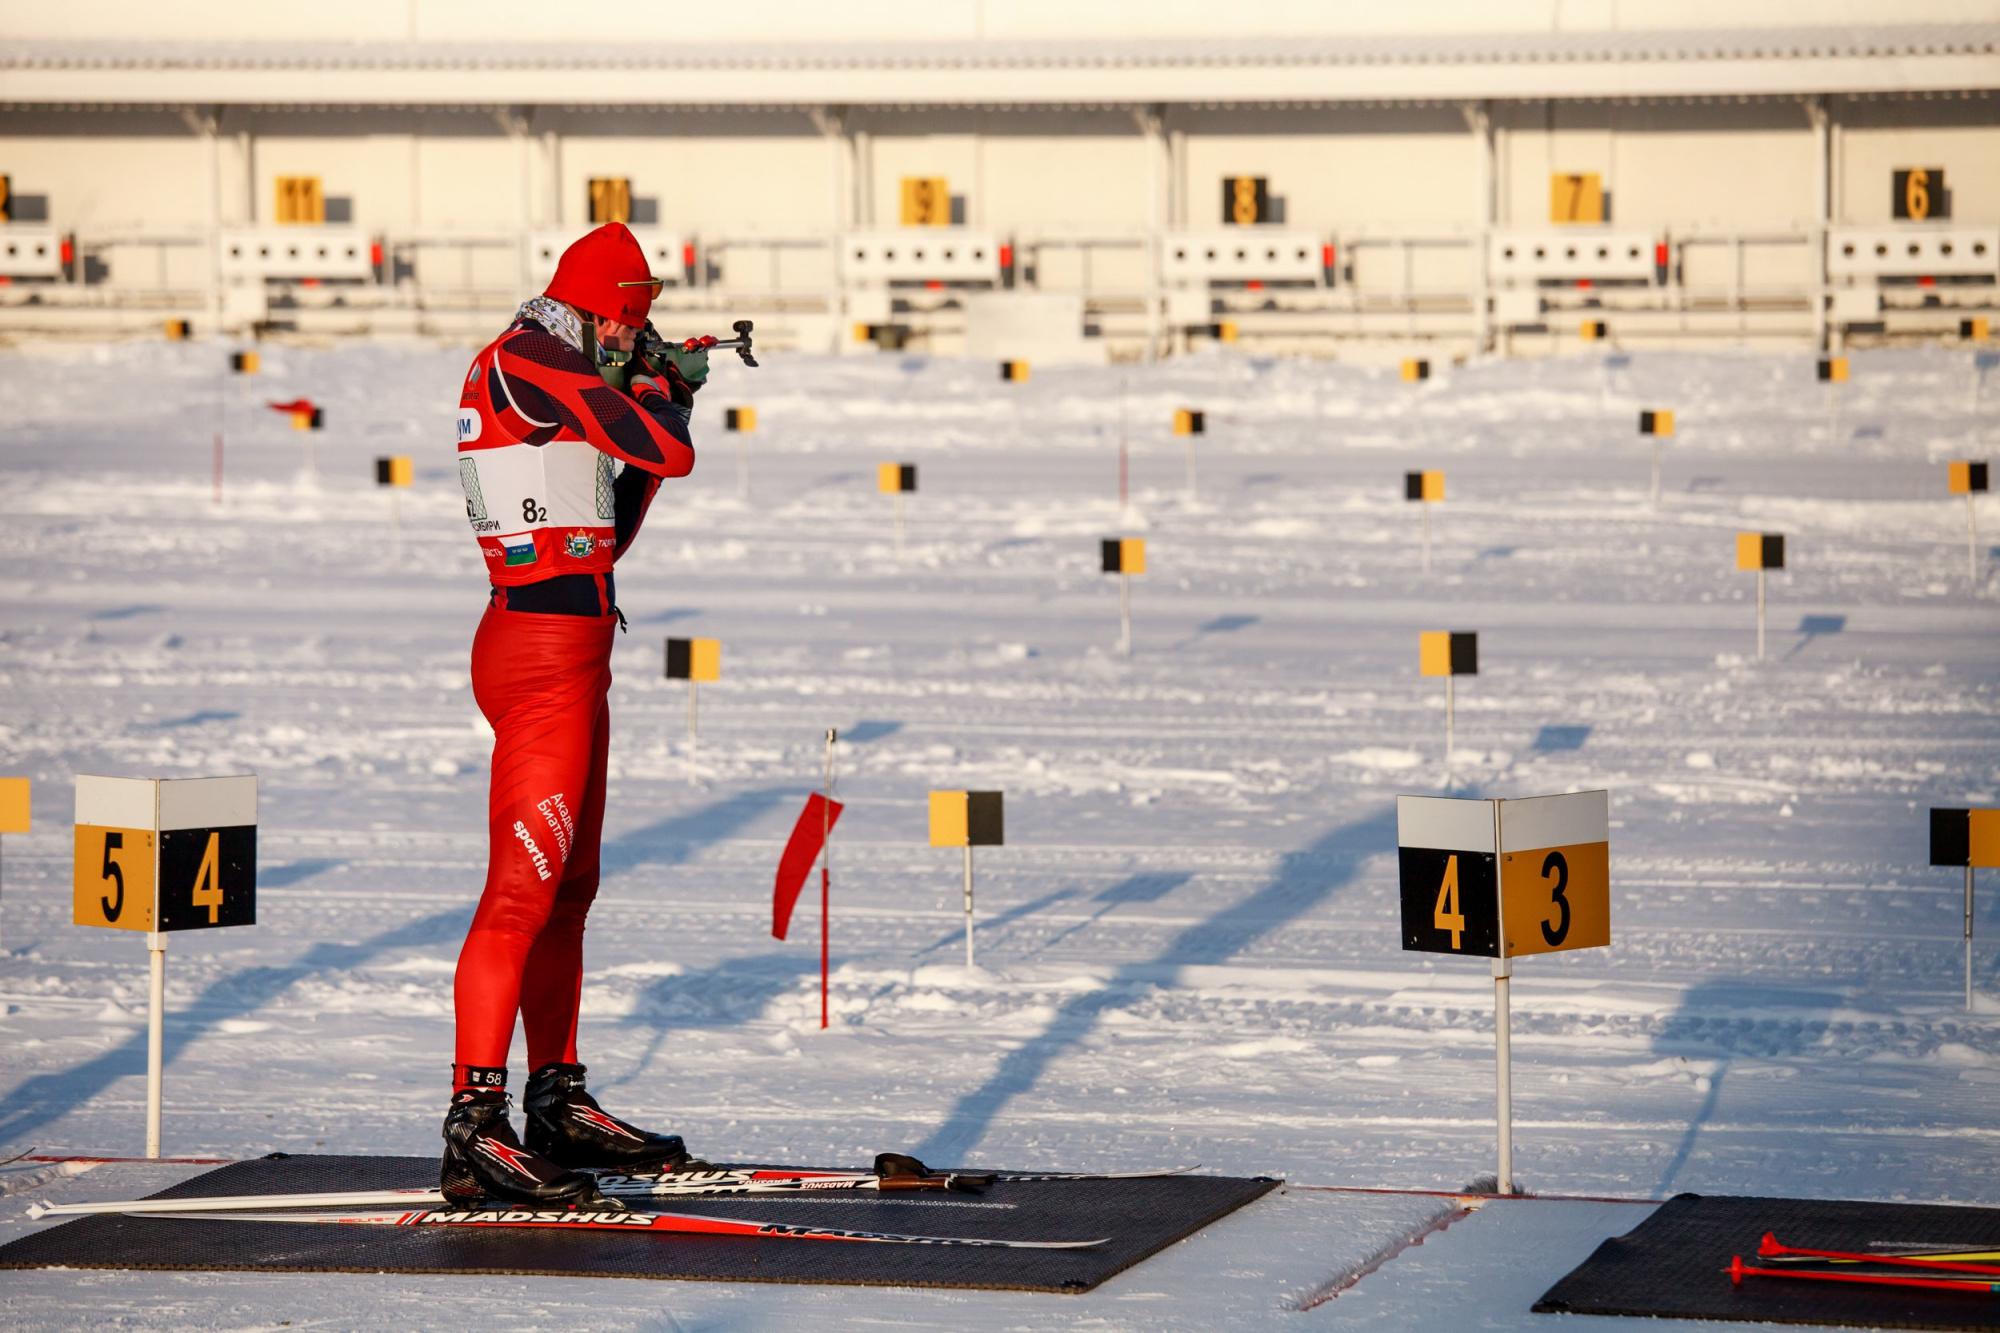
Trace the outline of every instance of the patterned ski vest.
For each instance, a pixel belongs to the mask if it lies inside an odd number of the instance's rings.
[[[685,411],[648,382],[635,398],[605,384],[582,349],[581,326],[574,312],[544,296],[526,302],[511,327],[476,356],[464,380],[457,418],[458,459],[468,521],[485,557],[489,581],[498,587],[520,586],[563,575],[608,573],[617,554],[613,482],[619,461],[660,477],[685,476],[694,460]]]

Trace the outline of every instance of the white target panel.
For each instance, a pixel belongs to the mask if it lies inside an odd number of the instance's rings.
[[[61,238],[52,227],[0,224],[0,276],[11,278],[57,278],[61,276]]]
[[[678,232],[648,227],[630,227],[630,231],[647,257],[650,273],[670,286],[684,286],[687,282],[688,237]],[[543,277],[552,274],[563,252],[582,236],[582,232],[567,228],[532,232],[528,241],[531,272]]]
[[[1162,271],[1168,284],[1193,285],[1214,282],[1322,282],[1324,271],[1324,239],[1312,232],[1261,227],[1240,227],[1166,233],[1162,243]]]
[[[1986,277],[2000,282],[2000,226],[1967,226],[1947,224],[1884,225],[1829,228],[1827,260],[1829,276],[1836,278]]]
[[[1496,282],[1585,281],[1646,281],[1654,277],[1656,238],[1646,232],[1581,226],[1566,226],[1558,228],[1495,231],[1489,239],[1489,269]]]
[[[863,284],[903,282],[998,283],[1002,275],[1002,242],[995,233],[958,227],[911,227],[904,230],[848,233],[842,240],[841,266],[849,279]]]
[[[374,240],[356,227],[303,225],[223,229],[219,238],[219,269],[224,280],[263,279],[371,280],[373,276]]]

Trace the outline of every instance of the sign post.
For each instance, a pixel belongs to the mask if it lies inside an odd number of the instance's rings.
[[[256,778],[252,776],[186,779],[130,779],[79,775],[76,780],[73,887],[74,924],[145,932],[150,955],[146,1156],[160,1156],[166,938],[170,932],[255,924],[256,850]]]
[[[376,479],[378,486],[388,488],[390,493],[392,524],[392,556],[399,562],[402,554],[402,542],[400,518],[400,492],[411,485],[413,478],[413,463],[409,456],[389,456],[376,458]]]
[[[1964,872],[1963,941],[1965,1004],[1968,1013],[1973,1009],[1974,867],[2000,867],[2000,808],[1976,809],[1932,808],[1930,812],[1930,863],[1934,866],[1963,866]]]
[[[1740,570],[1755,570],[1756,576],[1757,660],[1765,659],[1766,618],[1766,570],[1785,568],[1785,538],[1780,534],[1741,532],[1736,535],[1736,567]]]
[[[695,784],[698,737],[698,682],[719,680],[720,667],[720,643],[714,639],[683,639],[670,637],[665,640],[664,676],[669,679],[685,679],[688,683],[688,729],[689,741],[687,774],[690,785]]]
[[[974,879],[973,847],[979,845],[1003,845],[1003,793],[994,791],[935,790],[929,794],[929,840],[932,847],[962,847],[966,967],[974,966],[973,925]]]
[[[1816,365],[1816,374],[1818,381],[1826,385],[1826,407],[1828,423],[1829,443],[1835,443],[1838,438],[1840,422],[1840,386],[1849,380],[1849,360],[1846,356],[1820,358]]]
[[[1968,579],[1973,590],[1977,591],[1978,581],[1975,495],[1989,491],[1990,481],[1989,464],[1985,461],[1955,460],[1948,463],[1948,483],[1951,493],[1964,495],[1966,500],[1968,547]]]
[[[1610,944],[1608,793],[1597,791],[1512,800],[1398,796],[1399,891],[1404,950],[1491,958],[1495,1000],[1497,1187],[1501,1194],[1513,1193],[1510,999],[1514,957]]]
[[[24,777],[0,777],[0,836],[9,833],[25,833],[30,831],[31,815],[31,779]]]
[[[1132,648],[1130,593],[1130,578],[1146,573],[1146,557],[1145,540],[1137,538],[1114,538],[1101,540],[1101,568],[1103,573],[1119,575],[1121,628],[1119,650],[1122,655],[1130,656]]]
[[[1173,434],[1186,438],[1186,488],[1189,501],[1193,502],[1197,498],[1195,437],[1205,435],[1205,412],[1198,409],[1183,408],[1175,410],[1173,418]]]
[[[1419,502],[1422,519],[1421,528],[1422,572],[1428,574],[1431,569],[1431,543],[1430,504],[1443,502],[1445,495],[1445,475],[1441,470],[1407,471],[1405,475],[1405,501]]]
[[[917,492],[917,468],[915,464],[886,462],[878,465],[878,491],[893,495],[895,544],[898,560],[902,558],[904,551],[904,494]]]
[[[749,406],[725,408],[724,418],[725,430],[735,437],[738,466],[739,496],[744,499],[749,498],[750,485],[746,443],[742,437],[756,430],[757,422],[756,408]]]
[[[1478,669],[1477,634],[1473,632],[1421,631],[1419,647],[1420,674],[1424,676],[1442,676],[1445,680],[1446,717],[1445,724],[1445,765],[1448,773],[1452,761],[1454,746],[1454,677],[1460,674],[1475,675]]]
[[[1639,413],[1639,433],[1651,440],[1651,470],[1650,503],[1657,508],[1661,499],[1661,457],[1659,441],[1663,438],[1671,438],[1675,432],[1675,418],[1672,410],[1644,410]]]

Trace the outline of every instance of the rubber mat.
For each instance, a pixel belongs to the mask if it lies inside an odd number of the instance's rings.
[[[226,1271],[545,1275],[1083,1292],[1275,1188],[1273,1180],[1191,1175],[1143,1180],[1000,1182],[978,1194],[698,1198],[660,1200],[659,1210],[845,1228],[979,1238],[1050,1239],[1111,1238],[1089,1250],[1041,1251],[654,1234],[308,1226],[298,1224],[94,1215],[50,1227],[0,1247],[0,1268],[48,1267]],[[437,1167],[433,1157],[280,1156],[224,1165],[150,1198],[435,1187]]]
[[[1669,1200],[1630,1233],[1603,1242],[1587,1261],[1552,1286],[1533,1307],[1536,1312],[1751,1321],[1847,1327],[1953,1330],[2000,1329],[2000,1301],[1992,1292],[1950,1292],[1754,1277],[1734,1286],[1727,1271],[1734,1255],[1753,1265],[1760,1240],[1768,1231],[1788,1246],[1866,1253],[1882,1252],[1886,1244],[1909,1244],[1940,1250],[2000,1247],[2000,1210],[1969,1207],[1745,1197],[1682,1195]]]

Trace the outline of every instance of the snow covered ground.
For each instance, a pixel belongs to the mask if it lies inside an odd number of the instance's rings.
[[[1530,795],[1605,786],[1613,799],[1613,947],[1524,961],[1513,989],[1518,1179],[1535,1192],[1651,1197],[1681,1190],[2000,1203],[2000,882],[1980,902],[1977,1014],[1961,1003],[1960,875],[1927,866],[1927,807],[2000,804],[2000,513],[1985,502],[1977,588],[1967,586],[1964,502],[1945,494],[1944,460],[2000,452],[1995,374],[1978,440],[1970,353],[1937,350],[1859,354],[1835,418],[1807,358],[1645,353],[1609,375],[1593,360],[1473,363],[1413,389],[1388,371],[1217,355],[1128,370],[1044,368],[1009,386],[984,362],[770,357],[762,370],[719,364],[696,417],[702,464],[664,494],[618,581],[632,632],[618,641],[605,881],[590,933],[583,1054],[610,1109],[681,1131],[699,1152],[747,1161],[858,1162],[887,1147],[950,1163],[1117,1169],[1186,1162],[1307,1184],[1456,1189],[1493,1170],[1491,987],[1484,964],[1399,951],[1394,795]],[[168,1153],[433,1152],[447,1079],[452,961],[482,876],[486,733],[465,678],[484,574],[457,491],[450,430],[467,347],[267,345],[261,377],[225,376],[222,346],[17,347],[0,356],[1,772],[35,779],[34,832],[6,839],[0,918],[0,1152],[135,1154],[143,1145],[145,968],[140,938],[68,924],[72,775],[260,776],[259,925],[175,938],[169,960]],[[1266,1323],[1429,1217],[1432,1204],[1288,1190],[1085,1297],[1106,1327]],[[411,1323],[455,1282],[6,1272],[0,1310],[9,1325]],[[1536,1326],[1526,1301],[1643,1208],[1503,1203],[1297,1318],[1436,1327],[1465,1299],[1441,1246],[1477,1256],[1526,1295],[1476,1306],[1490,1327]],[[1087,1307],[1055,1298],[510,1282],[521,1322],[778,1326],[801,1318],[1006,1327]],[[770,876],[832,726],[840,730],[831,1032],[818,1030],[817,905],[809,891],[787,943],[769,937]],[[963,967],[957,854],[927,847],[924,801],[931,787],[1004,789],[1008,845],[978,854],[978,968]],[[1415,671],[1421,629],[1477,630],[1481,673],[1458,687],[1456,762],[1444,765],[1442,685]],[[719,637],[724,679],[703,689],[696,782],[687,779],[686,686],[660,678],[665,634]],[[0,1237],[20,1234],[22,1198],[146,1189],[187,1169],[106,1168],[66,1181],[0,1176]],[[1771,579],[1769,661],[1754,661],[1753,577],[1733,568],[1736,530],[1784,531],[1790,568]],[[1116,582],[1097,571],[1099,537],[1144,535],[1151,568],[1133,587],[1135,653],[1119,657]],[[1649,505],[1639,407],[1675,409],[1662,505]],[[1426,577],[1403,470],[1448,473]],[[919,464],[900,557],[876,464]],[[374,457],[414,455],[399,555]],[[754,403],[746,501],[721,408]],[[309,438],[262,403],[305,395],[326,406],[327,430]],[[1193,498],[1171,410],[1206,410]],[[1115,501],[1120,421],[1131,437],[1132,509]],[[224,501],[211,502],[211,438],[227,425]]]

